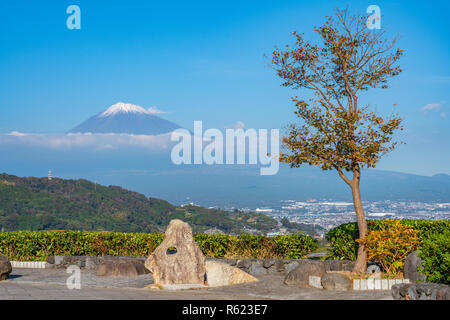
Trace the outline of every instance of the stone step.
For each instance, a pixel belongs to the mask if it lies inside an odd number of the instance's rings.
[[[410,279],[353,279],[353,289],[356,290],[391,290],[392,286],[395,284],[410,283]]]
[[[40,261],[10,261],[12,268],[25,268],[40,269],[44,269],[46,265],[46,262]]]

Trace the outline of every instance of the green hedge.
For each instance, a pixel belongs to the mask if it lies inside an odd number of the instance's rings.
[[[421,250],[422,251],[419,255],[424,261],[423,269],[418,271],[427,275],[427,281],[441,283],[450,284],[450,230],[446,230],[445,232],[435,234],[424,240]]]
[[[332,229],[326,234],[326,238],[331,244],[327,258],[345,260],[356,260],[357,255],[358,245],[355,240],[359,238],[359,233],[357,223],[353,222],[354,223],[346,223]],[[450,230],[450,220],[432,220],[410,219],[402,219],[399,221],[403,224],[411,226],[415,229],[420,231],[419,236],[420,240],[423,241],[437,234],[440,234]],[[386,225],[385,220],[368,220],[367,222],[369,230],[380,230]]]
[[[27,261],[44,261],[47,256],[59,255],[74,256],[80,255],[103,256],[148,256],[163,240],[165,234],[147,233],[120,233],[77,231],[15,231],[11,232],[0,232],[0,254],[6,255],[10,260]],[[195,239],[206,256],[220,258],[287,258],[292,259],[303,258],[317,248],[317,242],[314,238],[304,235],[286,235],[271,237],[256,235],[240,235],[236,236],[220,235],[194,234]]]

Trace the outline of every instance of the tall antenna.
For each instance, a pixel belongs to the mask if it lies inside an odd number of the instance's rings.
[[[51,181],[52,179],[52,174],[51,169],[49,169],[48,174],[48,180]]]

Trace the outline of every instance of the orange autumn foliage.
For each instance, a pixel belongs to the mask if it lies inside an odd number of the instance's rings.
[[[369,234],[363,239],[357,239],[356,241],[362,244],[366,247],[368,254],[368,259],[374,261],[378,261],[386,272],[393,275],[397,275],[403,268],[407,255],[416,249],[420,242],[418,235],[419,231],[409,226],[400,223],[400,221],[395,219],[387,219],[385,225],[382,230],[370,231]]]

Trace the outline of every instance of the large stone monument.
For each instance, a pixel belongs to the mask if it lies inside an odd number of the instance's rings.
[[[165,236],[163,241],[145,262],[145,267],[152,273],[154,281],[156,285],[203,285],[205,280],[206,267],[205,266],[205,257],[201,250],[194,239],[191,227],[186,223],[178,219],[171,221],[165,233]]]

